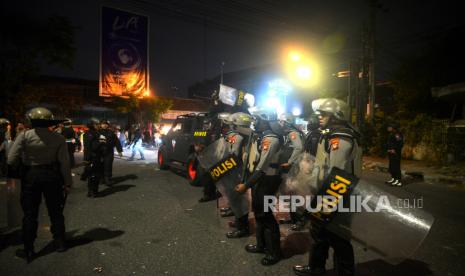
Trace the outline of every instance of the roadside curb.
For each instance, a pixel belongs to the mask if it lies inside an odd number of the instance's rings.
[[[429,173],[425,173],[424,171],[416,170],[401,170],[403,177],[408,177],[417,179],[421,179],[428,183],[437,183],[457,185],[465,185],[465,176],[448,176],[439,174]],[[363,166],[364,170],[373,170],[385,173],[389,173],[388,166],[385,164],[380,162],[364,161]]]

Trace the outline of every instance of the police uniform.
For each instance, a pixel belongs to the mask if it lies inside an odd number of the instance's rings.
[[[280,233],[279,226],[275,218],[271,209],[264,210],[264,196],[275,196],[281,182],[281,177],[279,173],[280,138],[276,134],[269,130],[265,130],[259,144],[259,159],[254,171],[245,184],[248,187],[252,189],[252,209],[254,213],[256,222],[256,245],[247,245],[246,250],[250,252],[264,252],[268,255],[262,260],[262,264],[267,265],[273,264],[280,260],[281,256],[280,237]]]
[[[97,132],[92,132],[88,137],[87,145],[88,147],[88,156],[87,156],[89,164],[89,176],[87,180],[88,182],[88,197],[96,197],[98,194],[98,187],[101,180],[104,176],[104,157],[106,153],[106,145],[107,141],[105,136],[101,135]]]
[[[285,162],[290,165],[290,166],[284,170],[288,172],[290,168],[296,161],[299,156],[303,150],[302,133],[296,129],[293,126],[286,129],[286,135],[284,143],[284,147],[290,148],[291,152],[289,158]],[[297,231],[301,230],[301,229],[304,224],[302,215],[297,212],[292,212],[291,210],[290,215],[291,221],[294,225],[291,228],[292,230]]]
[[[397,130],[389,134],[387,146],[389,159],[389,171],[393,180],[390,184],[398,186],[401,186],[401,165],[400,167],[402,149],[404,142],[404,138],[402,134]]]
[[[360,160],[361,156],[357,138],[357,134],[353,129],[342,127],[327,129],[322,132],[322,136],[319,142],[318,147],[315,165],[319,171],[318,178],[318,186],[320,187],[332,168],[336,167],[352,174],[360,176],[361,172]],[[312,222],[311,235],[314,241],[312,247],[312,251],[309,262],[310,266],[317,271],[319,269],[324,270],[325,265],[328,254],[329,247],[334,248],[334,259],[336,270],[342,275],[354,275],[354,257],[353,248],[349,240],[344,239],[327,230],[317,222]]]
[[[75,166],[75,160],[74,156],[75,150],[76,134],[74,130],[71,125],[65,125],[61,133],[64,137],[66,141],[67,145],[68,153],[69,154],[70,166],[73,167]]]
[[[243,157],[242,156],[242,152],[243,143],[245,139],[242,135],[235,131],[232,130],[227,132],[224,138],[229,146],[228,151],[229,155],[233,155],[239,158]],[[248,212],[245,214],[238,214],[235,212],[233,212],[235,216],[235,224],[237,229],[238,230],[226,233],[228,238],[238,238],[243,237],[249,235],[249,231]],[[239,194],[235,192],[231,193],[226,193],[227,198],[232,210],[241,209],[241,205],[242,206],[248,205],[248,197],[244,194]]]
[[[104,135],[106,142],[103,146],[103,151],[104,153],[103,158],[104,172],[104,176],[103,180],[104,180],[106,184],[110,184],[110,179],[112,176],[112,172],[114,157],[114,149],[115,147],[120,154],[122,152],[122,148],[119,140],[116,135],[112,130],[108,129],[101,129],[98,131],[98,135]]]
[[[315,157],[316,155],[317,149],[321,134],[321,130],[317,129],[314,129],[310,130],[306,138],[305,144],[304,148],[306,152]]]
[[[63,211],[65,200],[64,186],[69,187],[72,185],[72,180],[67,146],[64,138],[60,135],[51,131],[45,127],[36,127],[30,130],[27,130],[18,135],[9,153],[8,160],[8,164],[15,167],[22,163],[21,174],[21,204],[24,213],[22,235],[27,256],[29,260],[33,253],[33,244],[35,239],[38,226],[38,215],[40,202],[43,194],[45,199],[51,223],[51,230],[59,251],[64,250],[65,227]]]
[[[322,188],[322,184],[328,176],[332,168],[336,167],[356,176],[360,177],[361,173],[361,149],[359,146],[359,133],[352,128],[345,120],[343,111],[346,103],[336,99],[319,99],[312,102],[312,106],[316,112],[320,112],[322,118],[322,122],[327,118],[326,126],[322,126],[321,136],[318,144],[314,166],[318,173],[317,182],[318,188]],[[334,265],[337,275],[355,275],[353,247],[349,241],[327,230],[324,224],[314,218],[312,219],[310,232],[313,242],[309,256],[309,265],[305,266],[294,266],[294,272],[298,275],[324,275],[326,261],[330,246],[334,251]],[[320,101],[314,108],[315,101]]]

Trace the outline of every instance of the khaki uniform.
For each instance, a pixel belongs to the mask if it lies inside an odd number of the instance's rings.
[[[247,181],[246,185],[252,188],[252,208],[255,214],[256,226],[256,233],[257,247],[266,250],[267,255],[279,259],[281,254],[280,241],[280,235],[279,226],[271,210],[264,210],[264,196],[274,196],[278,190],[281,182],[281,177],[279,173],[279,165],[280,143],[277,135],[270,131],[265,131],[258,148],[259,154],[259,159],[253,173]]]
[[[347,128],[338,128],[330,130],[323,130],[318,146],[316,156],[315,165],[318,170],[318,185],[320,189],[323,182],[333,167],[336,167],[359,177],[361,173],[361,150],[355,137],[356,133],[352,130]],[[336,269],[340,275],[354,275],[354,257],[353,248],[349,240],[344,239],[334,234],[319,224],[312,222],[312,228],[310,233],[314,242],[312,246],[309,263],[311,268],[324,271],[326,260],[328,256],[329,247],[334,248],[334,259]]]
[[[65,230],[63,211],[65,200],[63,185],[72,186],[72,181],[68,151],[65,139],[59,134],[50,131],[46,128],[35,128],[23,132],[18,136],[9,152],[8,160],[8,164],[12,166],[17,166],[21,161],[21,205],[24,213],[22,234],[24,245],[26,250],[31,250],[35,239],[38,225],[38,215],[42,194],[45,199],[51,223],[51,229],[54,239],[60,240],[64,240]]]

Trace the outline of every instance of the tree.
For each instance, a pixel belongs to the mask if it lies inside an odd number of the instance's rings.
[[[44,20],[34,19],[22,14],[12,14],[2,15],[0,26],[1,34],[0,53],[0,90],[2,94],[2,99],[0,104],[2,116],[6,116],[16,120],[22,117],[27,105],[43,95],[25,95],[23,90],[25,81],[39,75],[41,62],[57,65],[63,68],[71,68],[74,60],[75,51],[74,42],[74,37],[76,29],[67,18],[60,16],[52,16]]]
[[[135,123],[140,124],[146,124],[150,122],[155,123],[159,121],[161,114],[167,111],[172,105],[172,100],[166,100],[155,97],[141,98],[132,95],[127,98],[120,97],[114,96],[110,98],[110,104],[112,108],[121,113],[128,114],[128,125],[131,125]]]

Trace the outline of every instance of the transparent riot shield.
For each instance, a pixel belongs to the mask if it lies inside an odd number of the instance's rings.
[[[391,194],[367,182],[362,178],[356,184],[350,196],[350,202],[344,202],[345,210],[339,209],[337,214],[326,225],[327,229],[346,239],[351,239],[355,246],[359,246],[376,254],[391,264],[397,264],[412,256],[419,247],[428,234],[434,221],[433,216],[425,211],[419,205],[405,206],[405,200]],[[285,183],[286,189],[295,194],[305,196],[313,196],[318,194],[321,188],[317,181],[317,167],[313,167],[313,162],[307,154],[302,154],[299,159],[298,166],[294,166],[290,171]]]
[[[198,159],[201,166],[207,171],[216,164],[223,159],[228,155],[228,145],[224,138],[220,138],[206,147],[198,156]]]
[[[247,196],[236,192],[234,187],[241,182],[240,177],[242,165],[240,162],[236,161],[238,166],[234,167],[217,179],[213,179],[218,189],[228,200],[230,206],[236,217],[242,216],[248,213],[249,208]],[[216,165],[230,156],[228,148],[229,144],[222,137],[207,147],[199,154],[198,159],[200,164],[208,173],[213,172]]]

